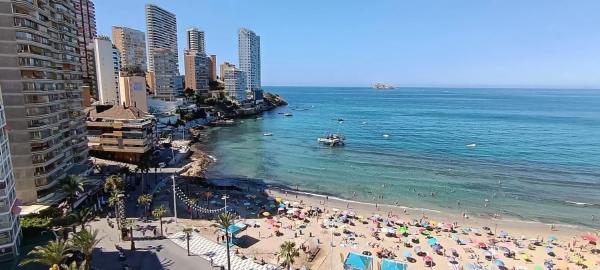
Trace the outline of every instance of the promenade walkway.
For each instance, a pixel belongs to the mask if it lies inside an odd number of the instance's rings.
[[[207,260],[211,260],[215,266],[226,266],[227,262],[226,247],[209,240],[197,233],[192,233],[190,240],[190,253],[192,253],[202,257]],[[255,263],[251,258],[243,259],[233,254],[233,250],[231,250],[231,270],[273,270],[278,268],[274,266],[266,264],[262,265]],[[181,232],[177,232],[169,236],[170,240],[185,249],[187,249],[186,239],[185,238],[185,233]]]

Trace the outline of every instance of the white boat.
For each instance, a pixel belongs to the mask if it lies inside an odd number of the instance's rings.
[[[289,116],[287,117],[292,116],[293,116],[293,114],[288,112],[289,113],[284,113],[284,116]]]
[[[477,144],[473,144],[475,143],[466,145],[466,147],[468,147],[473,148],[477,146]]]
[[[345,138],[343,135],[339,134],[328,134],[327,136],[321,137],[317,139],[318,143],[329,146],[341,146],[345,144],[345,141],[344,143]]]
[[[267,136],[272,136],[273,134],[269,132],[266,132],[262,135]]]

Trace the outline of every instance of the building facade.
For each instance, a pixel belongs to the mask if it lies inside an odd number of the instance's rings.
[[[195,51],[186,51],[184,56],[185,74],[185,87],[195,90],[199,94],[204,95],[208,95],[209,85],[209,80],[208,59],[205,54]]]
[[[92,94],[97,97],[97,85],[95,69],[95,58],[93,48],[93,42],[97,35],[94,3],[90,0],[73,0],[75,7],[76,17],[78,32],[78,42],[82,73],[82,80],[84,85],[90,87]]]
[[[124,104],[129,107],[135,107],[145,112],[148,112],[148,106],[146,88],[145,82],[145,78],[143,73],[139,73],[121,72],[119,77],[120,101],[120,105]]]
[[[154,81],[151,85],[154,87],[153,92],[155,97],[164,100],[174,100],[178,95],[175,84],[178,74],[173,72],[178,67],[174,60],[172,51],[168,49],[154,49],[153,54],[153,59],[154,71],[150,71],[152,75],[151,77]]]
[[[101,36],[94,39],[94,47],[98,88],[98,101],[102,104],[121,104],[119,94],[119,83],[120,61],[119,52],[108,37]]]
[[[238,69],[234,66],[229,66],[222,70],[224,73],[225,93],[229,99],[238,103],[242,103],[246,98],[246,89],[247,85],[246,78],[246,74],[242,71]]]
[[[82,108],[82,76],[76,19],[76,8],[72,1],[35,1],[0,0],[0,40],[0,84],[7,122],[10,127],[9,136],[17,196],[24,204],[48,202],[55,194],[53,188],[68,172],[74,165],[85,162],[88,155],[87,141],[85,135],[85,115]]]
[[[137,30],[121,26],[112,26],[112,39],[114,44],[119,51],[121,59],[121,67],[139,67],[142,71],[147,71],[146,50],[146,41],[144,32]]]
[[[225,70],[227,70],[229,68],[235,68],[235,65],[228,62],[225,62],[221,64],[219,68],[219,78],[223,81],[224,81],[225,75]]]
[[[10,150],[6,124],[6,119],[4,113],[4,108],[0,97],[0,261],[11,260],[20,253],[18,248],[21,238],[21,233],[18,214],[18,206],[16,202],[15,180],[13,174]]]
[[[250,30],[242,27],[238,32],[238,43],[239,69],[245,73],[246,77],[246,90],[250,93],[256,104],[262,102],[261,73],[260,39],[260,37]]]
[[[206,54],[205,47],[205,36],[204,31],[201,31],[196,28],[192,28],[187,30],[187,50],[190,51],[198,52],[202,54]]]
[[[216,81],[217,79],[217,69],[216,67],[217,59],[216,55],[210,55],[208,58],[208,68],[209,80],[212,81]]]
[[[174,14],[155,5],[147,4],[145,10],[147,32],[148,62],[148,70],[154,73],[155,85],[154,91],[155,97],[165,100],[171,100],[177,95],[173,85],[173,81],[175,76],[179,75],[178,66],[177,29],[176,18]]]
[[[140,160],[144,154],[150,153],[156,141],[156,122],[153,116],[135,107],[130,107],[122,105],[99,105],[88,109],[86,125],[87,125],[90,154],[97,157],[130,163],[134,163]]]

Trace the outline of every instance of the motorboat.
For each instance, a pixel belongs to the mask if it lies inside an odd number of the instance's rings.
[[[264,134],[263,132],[263,136],[272,136],[273,134],[269,132],[265,132]]]
[[[345,138],[343,135],[339,134],[328,134],[327,136],[321,137],[317,139],[318,143],[329,146],[333,147],[336,146],[342,146],[346,143],[344,142]]]

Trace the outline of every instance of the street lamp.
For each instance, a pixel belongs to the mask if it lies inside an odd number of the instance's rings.
[[[223,195],[221,199],[225,200],[224,201],[224,209],[226,213],[227,211],[227,199],[230,197],[227,195]]]
[[[174,216],[175,224],[177,224],[177,211],[176,194],[175,177],[174,173],[171,177],[172,177],[172,182],[173,194],[173,198]]]

